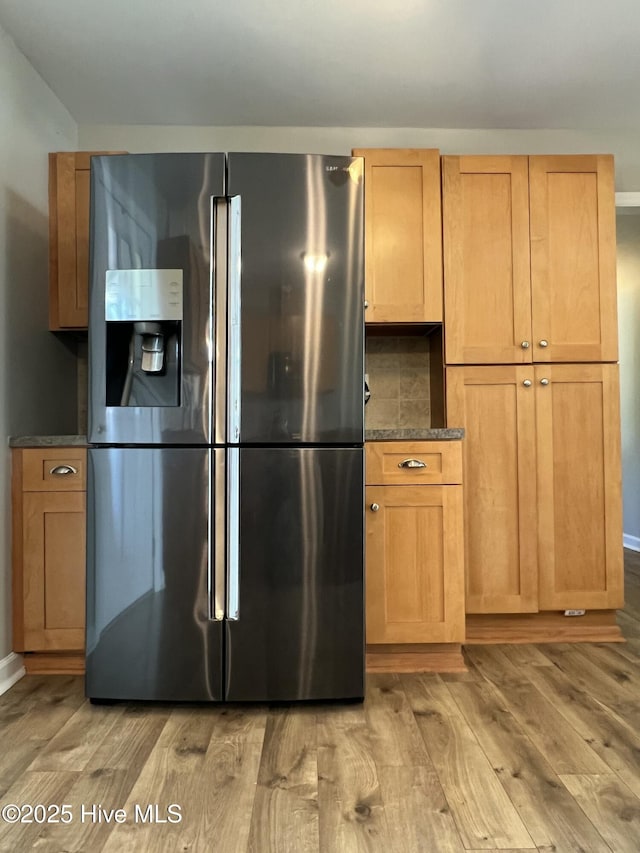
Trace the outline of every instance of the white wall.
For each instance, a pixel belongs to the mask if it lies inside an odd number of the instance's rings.
[[[10,435],[20,434],[73,433],[76,428],[76,366],[73,341],[70,345],[48,332],[48,151],[71,150],[77,148],[77,126],[70,115],[5,33],[0,29],[0,537],[0,665],[11,650],[10,471],[10,457],[7,440]]]
[[[96,125],[79,127],[79,147],[83,150],[125,150],[133,153],[165,151],[255,151],[347,154],[355,147],[438,147],[442,153],[534,153],[562,154],[567,153],[612,153],[616,162],[616,190],[621,191],[634,191],[640,188],[640,150],[638,146],[638,134],[630,131],[517,130],[501,129],[490,130],[385,128],[355,128],[221,127],[155,126],[135,125]]]
[[[617,217],[619,342],[620,356],[623,491],[623,503],[625,544],[640,551],[640,207],[619,209]]]

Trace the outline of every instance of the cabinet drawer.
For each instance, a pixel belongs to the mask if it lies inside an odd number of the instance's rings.
[[[86,487],[86,448],[78,448],[47,447],[48,448],[31,448],[22,450],[22,491],[83,491]]]
[[[460,441],[418,441],[414,442],[400,441],[366,442],[366,485],[377,485],[462,484],[462,447]]]

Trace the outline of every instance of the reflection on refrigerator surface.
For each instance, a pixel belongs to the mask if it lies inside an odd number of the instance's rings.
[[[364,690],[363,499],[363,383],[364,347],[362,185],[352,157],[211,153],[96,156],[92,158],[87,614],[87,694],[93,699],[147,699],[277,701],[362,698]]]

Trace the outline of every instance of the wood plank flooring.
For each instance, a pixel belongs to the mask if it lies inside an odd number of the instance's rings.
[[[92,706],[84,700],[82,678],[58,676],[26,676],[0,699],[0,804],[69,805],[71,824],[33,821],[11,825],[0,820],[0,851],[76,851],[244,853],[356,853],[373,850],[388,853],[447,853],[536,850],[557,852],[640,851],[640,555],[626,551],[627,606],[619,618],[627,643],[523,646],[471,646],[465,651],[469,672],[445,675],[371,674],[364,705],[215,706]],[[151,804],[166,821],[170,804],[180,805],[181,822],[144,822],[139,819]],[[126,820],[116,825],[111,811],[123,808]],[[87,810],[101,808],[99,822]]]

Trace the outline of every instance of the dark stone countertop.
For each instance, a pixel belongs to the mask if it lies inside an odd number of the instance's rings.
[[[422,441],[436,441],[459,440],[464,437],[464,428],[407,428],[403,429],[365,429],[365,441],[374,441],[407,440]],[[83,447],[87,446],[87,438],[83,435],[33,435],[29,436],[14,436],[9,439],[9,446],[13,448],[46,447],[69,447],[74,446]]]
[[[14,436],[9,438],[9,446],[13,448],[25,448],[48,447],[69,447],[74,446],[79,447],[83,447],[87,446],[87,437],[84,435],[32,435],[28,436]]]
[[[464,428],[400,428],[398,429],[365,429],[365,441],[413,440],[418,441],[438,441],[459,440],[464,438]]]

